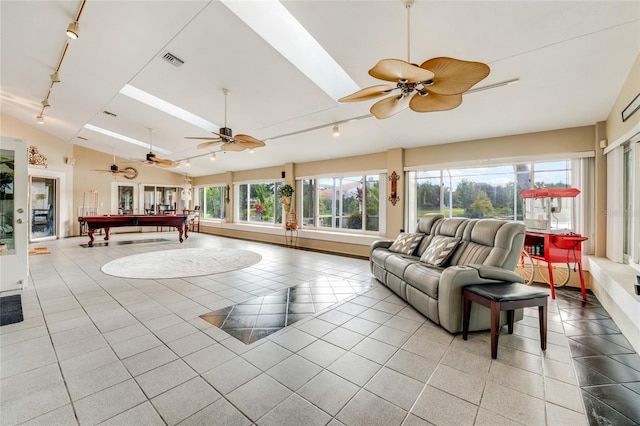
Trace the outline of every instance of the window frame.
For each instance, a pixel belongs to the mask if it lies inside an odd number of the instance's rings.
[[[350,172],[299,177],[296,178],[296,189],[302,196],[296,198],[296,208],[302,215],[300,229],[309,231],[354,233],[372,235],[384,235],[386,231],[386,187],[387,171],[376,170],[374,171],[368,171]],[[319,226],[320,216],[320,198],[319,194],[320,190],[318,182],[323,179],[333,179],[333,189],[332,194],[336,193],[335,189],[336,181],[347,178],[356,178],[361,177],[362,198],[361,205],[361,225],[360,229],[337,226],[337,219],[335,211],[336,200],[332,196],[332,214],[331,222],[332,226]],[[376,177],[378,186],[378,230],[366,230],[369,215],[367,209],[368,197],[367,184],[369,177]],[[304,197],[305,181],[313,181],[313,225],[306,224]],[[340,190],[340,201],[343,201],[343,192]]]

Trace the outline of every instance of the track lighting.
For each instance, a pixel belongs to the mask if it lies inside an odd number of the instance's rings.
[[[216,154],[214,153],[212,153],[210,157],[211,162],[212,161],[216,161]]]
[[[188,168],[191,164],[190,165],[190,161],[188,158],[185,163],[185,164]]]
[[[39,124],[43,124],[44,123],[44,119],[42,115],[38,115],[36,118],[36,122]]]
[[[68,27],[66,31],[67,36],[71,39],[76,39],[79,37],[80,29],[79,23],[78,21],[74,21],[68,25]]]
[[[249,151],[250,154],[253,154],[254,153],[254,149],[252,148],[250,148]]]
[[[46,98],[42,100],[41,103],[44,109],[45,108],[50,107],[50,104],[48,98]]]
[[[181,167],[181,162],[177,162],[177,165],[174,167],[179,168]]]
[[[50,75],[51,82],[53,83],[57,83],[61,81],[59,77],[58,71],[55,71],[54,73]]]
[[[334,125],[332,131],[333,136],[336,137],[340,135],[340,130],[338,125]]]

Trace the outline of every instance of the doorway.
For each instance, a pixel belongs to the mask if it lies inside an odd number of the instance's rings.
[[[30,226],[30,241],[34,242],[46,239],[54,239],[58,237],[58,188],[59,186],[58,179],[52,178],[34,176],[30,176],[30,215],[31,219]]]

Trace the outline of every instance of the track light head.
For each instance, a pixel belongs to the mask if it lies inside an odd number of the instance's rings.
[[[188,168],[191,164],[189,159],[187,159],[185,163],[185,164]]]
[[[250,148],[249,151],[250,154],[253,154],[254,152],[254,148]]]
[[[340,135],[340,130],[338,125],[334,125],[332,131],[333,136],[336,137]]]
[[[44,119],[42,115],[38,115],[36,118],[36,122],[39,124],[43,124],[44,123]]]
[[[52,74],[50,74],[50,78],[52,83],[57,83],[61,81],[59,77],[58,71],[56,71]]]
[[[71,39],[76,39],[79,37],[80,29],[79,23],[78,21],[74,21],[69,24],[67,29],[66,32],[67,36]]]
[[[216,161],[216,154],[214,153],[212,153],[210,159],[212,161]]]
[[[50,107],[50,104],[48,98],[46,98],[41,101],[41,104],[43,107],[44,108]]]

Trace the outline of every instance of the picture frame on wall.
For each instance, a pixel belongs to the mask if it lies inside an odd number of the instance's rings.
[[[640,92],[631,102],[621,113],[622,117],[622,121],[624,122],[631,117],[634,113],[640,109]]]

